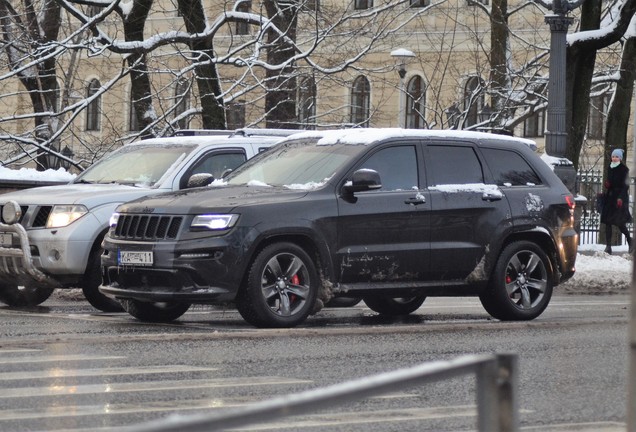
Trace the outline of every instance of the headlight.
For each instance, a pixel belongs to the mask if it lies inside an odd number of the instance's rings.
[[[46,228],[58,228],[67,226],[88,212],[87,208],[82,205],[55,205],[53,208],[47,220]]]
[[[2,212],[2,217],[3,221],[7,224],[13,224],[19,221],[22,215],[21,207],[19,206],[17,202],[13,201],[8,201],[3,205]]]
[[[235,224],[238,219],[238,215],[234,214],[210,214],[206,215],[199,215],[194,218],[191,224],[191,227],[196,228],[203,228],[213,230],[223,230],[231,228]]]
[[[112,214],[109,220],[109,227],[113,228],[116,227],[120,214],[115,212],[115,213]]]

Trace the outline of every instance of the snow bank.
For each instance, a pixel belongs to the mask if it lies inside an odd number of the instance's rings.
[[[556,293],[585,294],[607,294],[628,293],[631,285],[633,263],[631,258],[627,253],[627,246],[613,246],[614,255],[609,255],[603,252],[605,245],[585,245],[580,247],[576,263],[576,273],[570,280],[556,287]]]
[[[0,167],[0,180],[36,181],[67,182],[68,182],[74,179],[76,175],[67,172],[63,167],[56,170],[50,169],[43,171],[38,171],[34,169],[27,168],[23,168],[16,170],[4,167]]]

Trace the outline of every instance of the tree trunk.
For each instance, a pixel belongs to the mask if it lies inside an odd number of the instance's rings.
[[[493,0],[491,11],[491,22],[490,70],[492,112],[496,114],[496,119],[494,120],[493,129],[501,129],[506,119],[505,107],[509,90],[509,80],[507,58],[509,50],[508,6],[507,0]]]
[[[298,128],[296,109],[296,79],[293,64],[289,64],[280,70],[266,69],[266,82],[267,92],[265,100],[266,128],[283,128],[294,129]],[[296,40],[297,24],[297,16],[299,5],[297,0],[281,3],[276,0],[264,0],[268,16],[277,27],[285,33],[285,38],[270,30],[267,36],[269,48],[267,54],[267,62],[272,65],[282,65],[295,55],[295,47],[284,39]]]
[[[212,60],[214,56],[213,39],[209,39],[196,41],[191,44],[191,50],[200,53],[200,57],[196,60],[195,69],[198,89],[202,112],[202,124],[204,129],[226,129],[226,121],[221,94],[222,93],[217,69]],[[179,0],[178,4],[179,10],[184,20],[188,32],[192,34],[205,32],[206,24],[205,14],[200,0]]]
[[[634,80],[636,77],[636,37],[629,37],[624,44],[622,54],[621,65],[619,71],[619,77],[608,113],[606,125],[606,129],[604,151],[604,167],[609,165],[611,152],[613,148],[623,148],[626,156],[627,144],[627,131],[630,119],[632,98],[634,85]]]
[[[580,45],[567,47],[567,69],[566,112],[572,114],[565,123],[568,131],[568,144],[566,152],[566,157],[571,160],[576,168],[578,168],[581,149],[584,141],[589,113],[590,93],[592,79],[596,57],[596,50]],[[598,29],[600,25],[601,0],[585,0],[581,10],[581,18],[580,31]]]
[[[155,119],[152,103],[151,85],[146,62],[146,54],[137,54],[128,55],[127,60],[128,64],[131,69],[131,99],[140,129],[146,129]],[[126,41],[143,41],[145,23],[154,0],[135,0],[131,11],[124,19],[123,23],[125,38]],[[154,134],[150,129],[142,133],[142,138],[152,137]]]

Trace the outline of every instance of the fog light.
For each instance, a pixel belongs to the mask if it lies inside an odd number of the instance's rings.
[[[12,224],[17,223],[20,219],[22,215],[22,211],[20,207],[17,202],[13,201],[9,201],[4,204],[2,211],[2,218],[4,222],[8,224]]]

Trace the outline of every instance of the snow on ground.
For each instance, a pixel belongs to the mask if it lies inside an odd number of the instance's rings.
[[[596,294],[607,294],[628,293],[630,289],[633,265],[631,256],[627,254],[627,246],[614,246],[612,255],[604,253],[605,244],[595,244],[593,245],[581,245],[577,257],[575,275],[568,281],[556,287],[555,292],[577,294],[583,293]]]

